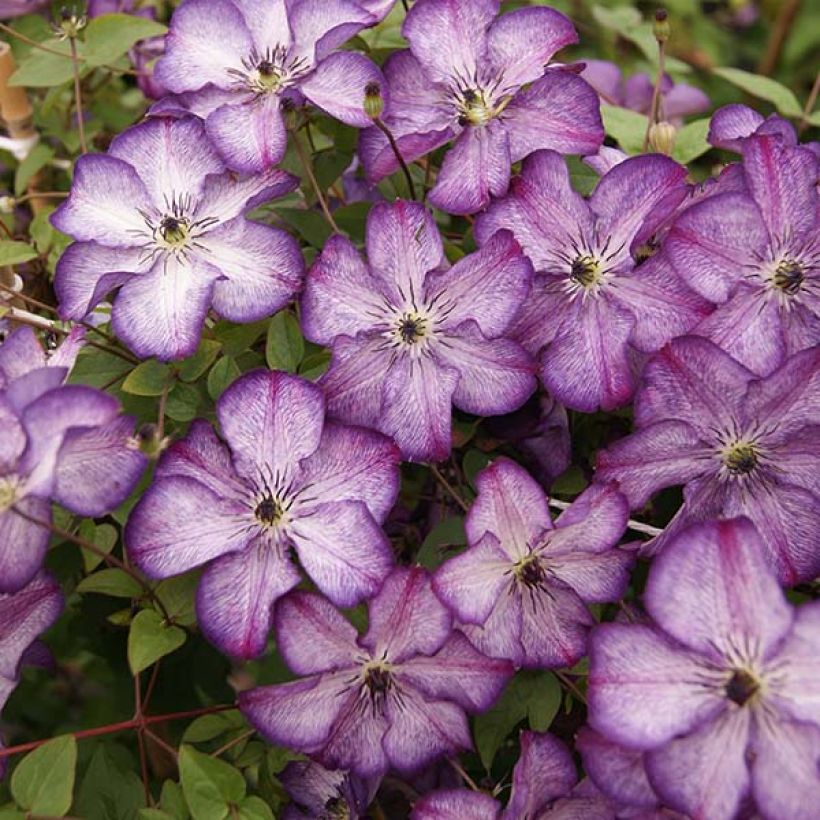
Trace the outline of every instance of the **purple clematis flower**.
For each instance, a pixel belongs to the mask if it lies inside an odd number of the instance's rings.
[[[231,322],[250,322],[268,316],[289,302],[301,285],[303,262],[298,244],[284,231],[246,220],[242,213],[261,202],[293,190],[298,180],[277,169],[243,180],[228,172],[208,141],[201,123],[191,117],[182,120],[154,119],[134,127],[115,138],[107,155],[87,155],[78,160],[70,197],[51,215],[54,226],[78,240],[65,251],[57,266],[55,284],[62,318],[81,319],[113,289],[120,288],[112,312],[113,330],[142,358],[181,359],[195,353],[209,307]]]
[[[18,681],[20,667],[32,661],[31,650],[37,637],[55,623],[63,607],[63,596],[57,583],[46,572],[40,572],[23,588],[11,594],[0,594],[0,708],[1,712]],[[6,761],[0,758],[0,779],[5,773]]]
[[[11,381],[32,371],[45,367],[61,367],[63,377],[67,376],[85,342],[86,327],[75,326],[58,345],[53,346],[51,336],[47,334],[45,347],[39,340],[33,328],[26,326],[19,326],[0,345],[0,390],[4,389]]]
[[[390,91],[390,101],[384,121],[394,134],[402,156],[408,163],[453,140],[429,197],[432,204],[450,213],[469,214],[486,207],[491,197],[506,194],[512,165],[537,149],[548,148],[568,154],[594,154],[605,138],[596,94],[586,82],[569,70],[544,68],[558,50],[578,40],[573,24],[559,12],[545,7],[522,9],[498,16],[499,0],[417,0],[401,28],[411,49],[394,53],[383,66]],[[374,182],[398,170],[398,162],[384,134],[375,127],[362,132],[359,149],[366,172]]]
[[[665,243],[666,254],[681,277],[696,291],[720,307],[698,327],[696,332],[714,341],[744,365],[760,375],[771,373],[792,353],[820,343],[820,226],[818,222],[818,158],[808,148],[786,145],[780,136],[750,136],[742,140],[743,170],[749,193],[739,192],[716,195],[687,210],[674,224]]]
[[[567,747],[551,734],[522,731],[520,737],[521,755],[513,770],[511,795],[508,805],[504,808],[488,794],[461,789],[440,790],[426,795],[414,805],[411,820],[519,820],[526,818],[561,820],[614,820],[614,814],[605,801],[595,798],[591,799],[572,793],[577,781],[575,765]]]
[[[282,820],[304,820],[308,818],[325,818],[329,820],[357,820],[366,816],[367,810],[379,786],[380,778],[365,779],[352,774],[336,770],[329,770],[312,761],[290,762],[278,778],[291,798],[282,815]]]
[[[655,351],[674,336],[687,331],[709,312],[711,306],[684,285],[658,253],[642,262],[653,250],[648,241],[687,195],[686,169],[665,156],[653,155],[630,158],[616,165],[600,179],[588,203],[572,187],[564,158],[552,151],[541,151],[527,158],[507,197],[496,202],[475,223],[476,238],[483,245],[498,229],[509,228],[533,263],[536,275],[530,295],[509,333],[534,355],[540,354],[542,380],[549,391],[567,407],[588,412],[622,406],[631,399],[636,385],[636,354]]]
[[[205,115],[208,134],[229,167],[246,174],[261,171],[281,161],[286,151],[287,135],[281,108],[284,99],[300,105],[305,98],[334,117],[354,127],[367,127],[372,121],[364,111],[365,89],[369,84],[385,85],[380,70],[360,53],[334,50],[363,28],[376,22],[376,18],[360,5],[349,0],[185,0],[173,14],[164,54],[153,71],[157,80],[174,93],[199,92],[200,101],[193,100],[191,108]]]
[[[488,659],[475,650],[461,633],[452,630],[450,615],[433,593],[426,571],[418,568],[395,568],[369,606],[369,630],[359,638],[355,628],[327,601],[315,594],[297,591],[278,601],[275,610],[277,646],[289,667],[303,678],[289,683],[256,688],[239,694],[240,709],[255,727],[272,742],[307,753],[323,765],[347,769],[365,778],[383,774],[391,767],[405,774],[415,773],[436,759],[472,747],[466,713],[488,710],[513,672],[509,662]]]
[[[325,400],[318,386],[286,373],[255,370],[239,378],[218,399],[216,411],[227,448],[204,420],[195,422],[186,437],[169,448],[160,459],[153,484],[133,510],[124,533],[132,561],[151,578],[165,578],[207,564],[198,588],[197,609],[202,630],[209,639],[228,655],[244,658],[257,657],[266,647],[273,601],[298,584],[301,577],[290,550],[320,590],[339,606],[351,606],[377,592],[392,565],[392,552],[379,524],[391,509],[398,491],[398,450],[389,440],[372,431],[324,422]]]
[[[712,115],[707,139],[713,146],[741,154],[743,144],[748,137],[755,135],[773,135],[781,138],[785,146],[793,147],[798,144],[797,134],[793,126],[785,119],[775,114],[765,118],[758,112],[743,104],[730,104],[720,108]]]
[[[766,561],[762,541],[748,519],[698,523],[677,536],[652,565],[643,601],[656,626],[603,624],[592,635],[588,697],[590,725],[605,736],[634,750],[643,750],[650,784],[668,806],[697,818],[732,820],[746,797],[751,795],[762,818],[800,820],[814,817],[820,796],[820,688],[820,604],[812,602],[795,611],[788,603]]]
[[[434,578],[435,592],[465,625],[462,630],[485,655],[511,659],[517,666],[534,668],[572,666],[586,653],[587,634],[594,621],[584,602],[618,601],[626,587],[633,558],[629,553],[614,549],[625,529],[628,516],[628,502],[613,486],[588,488],[553,524],[544,491],[520,466],[503,457],[477,475],[478,495],[465,520],[469,549],[441,565]]]
[[[604,101],[609,104],[630,109],[648,115],[651,107],[655,80],[645,73],[636,73],[624,81],[620,68],[615,63],[599,60],[584,60],[585,66],[581,75],[601,96]],[[668,121],[677,127],[682,127],[684,117],[705,112],[710,108],[710,101],[707,95],[700,89],[685,83],[675,83],[668,75],[664,75],[661,82],[660,95],[660,107],[661,119]]]
[[[333,361],[322,381],[331,417],[374,428],[394,438],[408,461],[439,460],[447,457],[451,448],[451,402],[464,411],[480,415],[497,415],[517,409],[535,389],[534,363],[520,345],[503,337],[528,291],[532,268],[507,230],[486,241],[485,247],[447,269],[441,239],[431,215],[421,204],[399,201],[373,207],[368,218],[366,242],[369,265],[363,263],[351,241],[334,235],[310,271],[302,301],[302,326],[307,339],[333,347]]]
[[[39,11],[50,5],[50,0],[0,0],[0,19],[7,19],[29,14]]]
[[[0,586],[0,592],[14,592],[29,582],[42,564],[49,538],[49,530],[29,519],[51,521],[51,499],[81,516],[99,516],[111,511],[122,503],[137,483],[147,463],[134,436],[134,418],[120,415],[120,405],[114,397],[88,387],[62,385],[68,369],[56,366],[28,369],[27,364],[22,373],[8,381],[0,392]],[[0,382],[11,369],[9,350],[21,350],[23,362],[36,351],[22,343],[29,335],[18,331],[0,351]]]
[[[635,400],[635,432],[599,453],[596,477],[602,481],[616,480],[633,509],[643,506],[659,488],[684,484],[684,504],[664,533],[649,543],[649,552],[658,552],[680,528],[694,521],[743,515],[751,519],[763,537],[767,559],[784,585],[812,579],[820,572],[820,478],[817,467],[820,451],[820,347],[793,356],[773,375],[761,380],[708,340],[690,336],[674,340],[651,360],[644,372],[643,385]]]

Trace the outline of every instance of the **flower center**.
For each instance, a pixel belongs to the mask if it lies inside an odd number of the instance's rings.
[[[518,581],[525,586],[530,588],[534,588],[543,584],[545,577],[545,572],[543,566],[536,555],[531,554],[517,562],[514,566],[513,571]]]
[[[569,276],[571,280],[584,288],[588,290],[600,283],[603,277],[601,271],[600,263],[593,257],[589,255],[583,255],[578,257],[572,262]]]
[[[285,515],[285,510],[284,506],[279,498],[267,493],[258,503],[254,510],[254,514],[257,520],[263,527],[268,528],[274,527],[281,522]]]
[[[323,812],[320,816],[319,820],[350,820],[350,809],[346,800],[339,796],[335,796],[328,799],[325,803],[323,808]]]
[[[188,219],[184,217],[168,215],[163,218],[159,225],[159,232],[166,245],[173,248],[183,247],[188,241],[190,234],[190,227]]]
[[[733,475],[747,475],[753,472],[758,465],[759,457],[759,451],[753,443],[744,441],[737,441],[724,448],[721,453],[725,467]]]
[[[743,706],[751,699],[755,696],[760,689],[760,683],[748,670],[736,669],[724,689],[726,697],[739,706]]]
[[[287,46],[278,45],[261,53],[255,50],[242,60],[244,70],[231,68],[227,71],[235,80],[238,90],[248,90],[261,95],[279,92],[309,70],[309,62],[303,57],[290,57]]]
[[[8,510],[15,502],[17,494],[17,489],[19,485],[19,481],[16,476],[12,475],[0,478],[0,513]]]
[[[426,335],[426,320],[418,314],[403,314],[398,323],[397,332],[402,341],[406,344],[415,344]]]
[[[789,296],[793,296],[798,293],[805,279],[805,272],[803,267],[799,262],[789,259],[784,259],[779,263],[775,269],[771,280],[773,285]]]

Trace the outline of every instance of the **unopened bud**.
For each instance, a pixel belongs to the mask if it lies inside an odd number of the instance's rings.
[[[384,100],[381,93],[381,89],[379,84],[375,82],[370,82],[365,88],[364,110],[368,117],[375,120],[380,118],[384,108]]]
[[[79,33],[87,25],[87,19],[85,15],[80,14],[73,8],[63,7],[60,9],[58,22],[54,26],[55,32],[60,39],[76,39]]]
[[[660,43],[664,43],[669,39],[671,32],[671,27],[668,18],[668,12],[664,9],[658,9],[655,14],[655,18],[653,26],[653,33],[656,40]]]
[[[670,123],[666,121],[661,121],[650,126],[649,133],[649,144],[653,151],[669,156],[671,155],[674,147],[676,136],[676,128]]]
[[[10,196],[2,196],[0,199],[0,213],[7,214],[13,213],[15,206],[15,199]]]

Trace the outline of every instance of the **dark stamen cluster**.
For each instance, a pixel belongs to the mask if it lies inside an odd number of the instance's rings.
[[[804,281],[805,276],[803,267],[799,262],[792,260],[784,260],[777,266],[772,280],[774,285],[790,296],[798,293]]]
[[[730,700],[740,706],[745,705],[758,691],[760,687],[759,683],[751,674],[744,670],[736,670],[731,678],[725,687],[725,694]]]

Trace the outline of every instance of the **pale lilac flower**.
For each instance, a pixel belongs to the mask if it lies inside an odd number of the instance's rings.
[[[0,594],[0,712],[18,683],[20,666],[31,662],[30,651],[39,635],[48,629],[57,619],[63,607],[63,598],[60,588],[50,575],[41,571],[24,587],[10,594]],[[0,779],[4,774],[6,761],[0,758]]]
[[[507,230],[486,241],[485,247],[447,268],[440,235],[430,213],[421,204],[399,201],[374,206],[368,216],[366,242],[369,264],[364,264],[352,242],[341,236],[332,237],[309,272],[302,300],[302,326],[307,339],[332,347],[333,357],[329,371],[321,380],[331,417],[374,428],[394,438],[408,461],[442,460],[451,450],[451,404],[474,415],[497,415],[517,409],[535,389],[534,363],[521,346],[504,335],[528,291],[532,268]]]
[[[206,421],[195,421],[186,437],[169,448],[160,459],[154,481],[131,514],[125,532],[126,547],[134,563],[151,578],[165,578],[207,564],[199,584],[196,602],[200,625],[206,636],[228,655],[245,658],[261,655],[267,643],[273,602],[301,581],[293,551],[307,574],[336,605],[351,606],[377,592],[392,565],[392,551],[379,525],[391,508],[398,492],[398,450],[389,440],[372,431],[325,422],[325,400],[319,388],[306,380],[277,371],[255,370],[235,381],[218,399],[216,412],[227,447]]]
[[[365,90],[369,84],[385,85],[380,70],[362,54],[335,49],[377,18],[352,0],[185,0],[173,14],[166,42],[166,52],[156,65],[153,76],[173,93],[196,92],[190,108],[205,117],[208,134],[229,167],[244,173],[261,171],[281,161],[286,151],[287,135],[281,107],[284,99],[299,105],[306,99],[336,118],[354,127],[366,127],[372,122],[364,110]]]
[[[404,160],[412,161],[453,140],[453,146],[446,155],[429,198],[432,205],[454,214],[473,213],[485,207],[493,196],[506,194],[511,165],[539,148],[549,148],[568,154],[594,154],[604,138],[597,97],[591,86],[571,71],[545,68],[558,50],[578,40],[571,21],[553,9],[542,7],[521,9],[498,16],[499,0],[417,0],[401,28],[411,48],[393,53],[383,67],[391,95],[384,121],[393,132]],[[383,133],[375,127],[362,132],[359,149],[366,172],[374,182],[398,170],[398,162]]]
[[[366,816],[367,809],[378,788],[380,778],[365,779],[343,771],[329,770],[312,761],[290,762],[278,778],[290,797],[290,802],[284,809],[281,820],[305,820],[309,818],[332,820],[357,820]]]
[[[748,191],[715,195],[689,209],[676,220],[666,239],[665,251],[681,278],[704,297],[720,306],[694,332],[706,336],[760,376],[773,372],[788,355],[820,343],[820,231],[818,227],[818,158],[805,147],[786,145],[780,136],[749,136],[742,141],[743,171]]]
[[[270,741],[308,754],[324,766],[347,769],[363,777],[379,776],[392,767],[404,775],[415,773],[439,757],[472,747],[466,713],[488,710],[513,672],[509,662],[488,659],[475,650],[461,633],[452,630],[449,613],[433,594],[426,571],[418,568],[395,568],[369,606],[369,629],[361,638],[348,620],[326,600],[312,593],[296,591],[279,601],[274,609],[278,651],[299,680],[240,693],[238,705],[247,718]]]
[[[648,244],[658,229],[687,196],[686,169],[665,156],[653,155],[630,158],[616,165],[600,179],[588,202],[572,189],[565,160],[553,151],[540,151],[527,158],[507,197],[497,201],[476,221],[475,234],[481,245],[499,229],[510,229],[537,270],[532,290],[509,332],[533,355],[540,355],[542,381],[552,395],[569,408],[590,412],[600,407],[607,411],[629,403],[636,385],[636,355],[657,350],[672,337],[688,330],[710,311],[710,305],[687,288],[658,253]]]
[[[68,369],[58,366],[29,369],[27,365],[22,373],[9,380],[0,391],[0,579],[0,592],[14,592],[30,581],[43,563],[50,531],[25,516],[47,522],[51,521],[51,499],[81,516],[99,516],[111,511],[122,503],[137,483],[147,463],[133,435],[135,422],[132,417],[120,415],[120,403],[112,396],[86,386],[62,386]],[[28,336],[19,332],[10,338],[25,363],[36,351],[19,343]],[[0,375],[13,371],[4,345],[0,350]]]
[[[611,740],[635,750],[642,750],[650,784],[668,806],[697,818],[732,820],[748,796],[754,799],[759,814],[767,820],[814,818],[820,795],[820,688],[820,604],[812,603],[795,610],[788,603],[766,561],[762,541],[748,519],[700,523],[679,534],[653,562],[643,601],[656,626],[604,624],[592,634],[588,700],[590,725]]]
[[[33,370],[45,367],[57,367],[63,369],[63,375],[67,376],[85,342],[86,328],[77,325],[60,341],[47,333],[45,345],[41,344],[33,328],[26,326],[19,326],[0,345],[0,391],[13,380]]]
[[[107,155],[86,155],[77,161],[70,197],[51,215],[54,226],[78,240],[65,251],[57,266],[55,284],[62,318],[81,319],[111,291],[120,288],[111,312],[114,331],[142,358],[154,356],[164,360],[183,358],[195,353],[209,307],[222,317],[235,322],[256,321],[280,309],[291,300],[301,284],[304,263],[297,243],[284,231],[244,219],[243,213],[256,205],[294,189],[297,179],[277,169],[244,180],[228,172],[208,141],[201,123],[188,117],[182,120],[153,119],[123,132],[112,143]]]
[[[626,587],[633,558],[629,553],[613,549],[625,530],[628,514],[628,502],[613,486],[593,486],[580,495],[553,525],[544,491],[520,466],[503,457],[477,475],[478,495],[467,516],[465,524],[469,548],[443,564],[435,574],[434,587],[440,599],[452,609],[468,638],[486,655],[511,659],[518,667],[570,667],[586,653],[587,632],[595,622],[585,604],[618,600]]]
[[[637,73],[624,80],[620,68],[614,63],[601,60],[584,60],[585,66],[580,75],[601,95],[604,102],[648,115],[650,110],[654,91],[655,80],[645,73]],[[670,122],[677,127],[681,127],[685,117],[707,111],[710,107],[710,101],[707,95],[700,89],[685,83],[675,83],[669,75],[663,74],[660,90],[660,119]]]
[[[597,480],[616,481],[634,509],[642,507],[660,487],[684,485],[684,505],[662,535],[649,542],[649,552],[659,551],[674,533],[690,522],[743,515],[751,519],[763,537],[767,559],[784,585],[812,579],[820,572],[820,471],[816,470],[820,453],[820,347],[805,351],[787,360],[775,374],[761,380],[710,341],[692,335],[674,340],[654,357],[645,368],[642,387],[635,399],[635,432],[598,454]]]
[[[414,806],[411,820],[509,820],[523,820],[531,817],[546,820],[614,820],[614,814],[605,801],[576,794],[574,790],[577,780],[576,769],[569,751],[562,742],[550,734],[523,731],[520,736],[521,754],[513,771],[509,804],[504,808],[488,794],[461,789],[440,790],[424,796]]]

